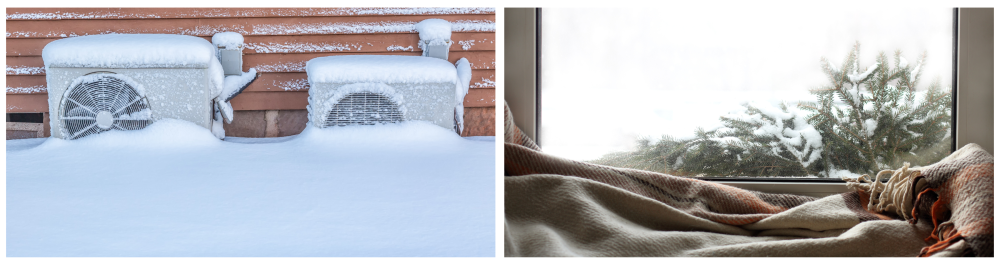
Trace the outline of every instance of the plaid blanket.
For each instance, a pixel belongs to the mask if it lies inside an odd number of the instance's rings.
[[[921,257],[937,254],[946,255],[993,257],[994,205],[993,158],[989,153],[974,144],[969,144],[935,164],[921,169],[922,174],[914,181],[915,199],[910,222],[915,223],[921,220],[930,221],[935,227],[933,233],[926,239],[934,244],[921,250]]]
[[[751,191],[711,182],[631,169],[616,168],[563,159],[545,154],[514,126],[506,109],[504,160],[505,166],[505,256],[892,256],[965,255],[992,256],[992,157],[974,145],[967,146],[939,163],[919,169],[924,172],[914,184],[914,206],[910,220],[904,220],[893,213],[869,210],[871,194],[862,190],[821,198]]]

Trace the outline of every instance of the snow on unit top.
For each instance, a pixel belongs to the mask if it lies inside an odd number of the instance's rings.
[[[213,35],[212,40],[212,44],[218,47],[223,48],[227,50],[241,50],[244,41],[244,37],[241,34],[233,32],[224,32],[222,33],[218,33]]]
[[[414,28],[418,31],[420,40],[451,40],[452,27],[450,22],[442,19],[426,19],[416,24]]]
[[[42,53],[43,60],[46,67],[82,67],[105,68],[209,68],[215,59],[216,48],[203,39],[192,36],[164,34],[107,34],[67,38],[54,41],[45,46]]]
[[[392,83],[456,83],[458,77],[455,66],[444,60],[434,58],[415,56],[376,55],[347,55],[315,58],[307,62],[306,70],[310,84],[323,83],[362,83],[369,82]]]

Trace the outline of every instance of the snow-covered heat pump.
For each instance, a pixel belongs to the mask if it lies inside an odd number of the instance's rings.
[[[310,123],[314,126],[321,128],[352,125],[370,125],[415,120],[429,121],[444,128],[460,130],[456,121],[461,119],[460,113],[456,113],[457,89],[460,80],[456,67],[447,61],[435,58],[416,56],[369,55],[348,55],[315,58],[308,62],[306,69],[310,85],[308,110]]]
[[[439,126],[461,133],[463,117],[463,103],[471,78],[471,66],[464,57],[454,65],[447,61],[447,51],[444,58],[420,56],[366,55],[331,56],[312,59],[307,63],[306,70],[310,86],[308,102],[309,121],[311,125],[320,128],[356,125],[370,125],[415,120],[429,121]],[[416,25],[423,43],[425,35],[450,38],[451,28],[448,22],[438,19],[430,19],[436,27],[421,27],[427,20]],[[424,34],[429,30],[448,31],[431,34]],[[440,22],[447,23],[443,28]],[[437,40],[439,44],[445,41]]]
[[[224,137],[220,115],[228,114],[227,121],[231,121],[231,106],[228,113],[218,110],[224,105],[228,107],[228,100],[244,88],[253,78],[244,83],[236,82],[229,84],[218,58],[217,48],[205,40],[194,36],[159,34],[111,34],[67,38],[50,42],[43,50],[43,60],[45,65],[49,99],[50,122],[53,138],[75,139],[112,130],[139,130],[161,119],[177,119],[191,122],[211,130],[219,138]],[[255,76],[255,72],[247,74],[250,78]]]

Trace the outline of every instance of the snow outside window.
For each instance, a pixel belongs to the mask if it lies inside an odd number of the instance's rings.
[[[873,174],[882,169],[898,169],[905,161],[914,166],[931,164],[951,151],[953,8],[896,7],[882,8],[744,9],[739,8],[671,9],[663,8],[607,9],[542,8],[541,142],[544,152],[573,159],[696,177],[740,176],[761,177],[834,177]]]

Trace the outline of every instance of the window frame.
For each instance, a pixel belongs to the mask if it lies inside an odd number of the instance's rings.
[[[952,151],[968,143],[976,143],[993,154],[993,113],[974,110],[993,109],[993,55],[992,45],[993,33],[993,8],[954,8],[953,29],[953,53],[952,90],[953,94],[952,119]],[[542,8],[505,8],[504,98],[514,114],[520,128],[541,147],[545,145],[539,141],[542,116],[541,109],[541,44],[541,26]],[[849,191],[842,180],[830,179],[756,178],[701,178],[701,179],[746,189],[774,193],[786,193],[820,197]]]

